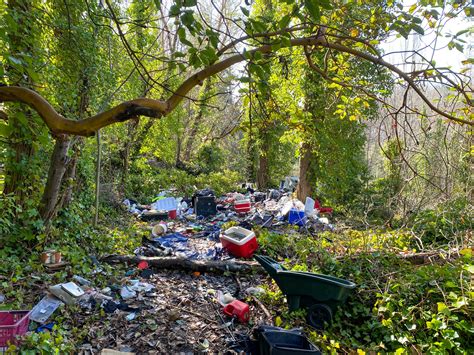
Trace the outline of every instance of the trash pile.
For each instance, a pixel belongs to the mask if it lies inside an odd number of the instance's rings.
[[[259,354],[301,352],[308,354],[320,354],[319,349],[309,342],[300,330],[286,330],[268,325],[273,323],[272,316],[256,296],[265,291],[258,286],[263,283],[263,275],[221,275],[154,270],[149,264],[152,259],[138,258],[136,264],[120,279],[112,278],[105,288],[95,287],[92,281],[75,274],[69,282],[50,286],[47,293],[31,311],[21,315],[22,333],[28,331],[28,322],[34,320],[29,329],[36,332],[49,331],[55,326],[49,319],[59,307],[77,306],[80,310],[73,321],[76,328],[82,323],[89,331],[86,342],[78,350],[94,353],[107,347],[123,351],[188,352],[229,351]],[[308,197],[304,204],[283,189],[260,192],[248,187],[246,193],[232,192],[218,198],[211,189],[199,190],[191,198],[175,197],[168,191],[162,191],[150,205],[143,205],[131,199],[122,202],[126,209],[148,224],[150,234],[134,252],[137,257],[172,257],[201,262],[229,260],[235,258],[251,259],[258,249],[257,237],[252,229],[257,226],[279,233],[287,233],[291,230],[309,234],[334,228],[322,214],[332,214],[332,208],[321,206],[318,201]],[[289,272],[275,261],[264,257],[255,256],[256,260],[263,266],[287,297],[290,310],[301,307],[309,309],[308,314],[315,318],[308,320],[309,324],[323,327],[325,321],[330,321],[335,305],[343,301],[347,292],[328,306],[314,293],[321,288],[332,287],[335,295],[343,294],[337,289],[340,282],[307,273]],[[61,263],[61,255],[52,249],[42,254],[42,261],[45,265]],[[92,314],[107,316],[106,323],[100,316],[92,327],[86,319]],[[295,182],[290,178],[285,184],[290,185]],[[93,273],[102,271],[99,266]],[[356,285],[348,284],[347,290]]]
[[[332,208],[322,207],[318,201],[308,197],[304,203],[292,197],[290,191],[273,189],[266,192],[256,191],[249,187],[246,194],[233,192],[217,197],[212,189],[198,190],[191,198],[175,197],[168,191],[160,192],[154,201],[148,205],[143,205],[132,199],[123,200],[123,205],[141,220],[149,223],[150,237],[143,240],[143,245],[135,250],[135,254],[141,256],[176,256],[192,260],[226,260],[233,257],[250,258],[258,247],[255,235],[251,236],[253,226],[259,226],[277,233],[286,233],[289,226],[298,227],[300,233],[314,233],[335,228],[324,215],[332,213]],[[238,226],[231,230],[222,230],[222,225],[229,222]]]

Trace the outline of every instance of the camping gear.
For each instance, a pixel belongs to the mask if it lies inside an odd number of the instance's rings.
[[[249,306],[245,303],[236,299],[225,306],[223,309],[224,314],[225,314],[232,317],[237,317],[238,320],[242,323],[247,323],[249,319]]]
[[[234,208],[237,213],[247,213],[250,211],[251,207],[251,203],[249,199],[245,199],[243,200],[235,201],[234,204]]]
[[[294,208],[290,209],[288,216],[288,221],[290,224],[294,224],[299,226],[303,226],[306,224],[307,220],[306,216],[304,211],[301,211],[297,209],[292,209]]]
[[[250,258],[257,249],[258,245],[254,232],[241,227],[231,227],[224,232],[220,236],[220,240],[224,248],[228,250],[229,253],[237,257]]]
[[[343,303],[351,292],[356,286],[353,282],[335,277],[331,276],[307,272],[289,271],[277,262],[269,257],[256,254],[255,258],[275,281],[283,293],[286,295],[290,312],[300,308],[307,308],[307,320],[309,324],[318,329],[323,329],[325,322],[331,322],[333,313],[339,305]]]
[[[203,196],[199,197],[196,197],[194,207],[196,216],[201,216],[205,217],[212,216],[217,214],[217,207],[214,196]]]
[[[24,334],[28,331],[30,311],[26,310],[12,310],[10,311],[0,311],[0,349],[7,346],[7,342],[15,343],[15,336]]]

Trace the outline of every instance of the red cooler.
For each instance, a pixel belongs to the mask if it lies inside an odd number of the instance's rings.
[[[257,250],[258,244],[254,232],[241,227],[232,227],[227,229],[224,233],[220,235],[220,240],[224,248],[226,248],[230,254],[237,257],[248,258],[252,257],[253,253]]]
[[[250,200],[246,199],[245,200],[241,200],[237,201],[234,202],[234,208],[237,213],[247,213],[249,212],[251,208],[251,204]]]

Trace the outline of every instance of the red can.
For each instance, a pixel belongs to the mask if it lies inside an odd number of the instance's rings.
[[[223,307],[223,313],[229,316],[233,317],[237,317],[241,323],[247,323],[249,319],[249,306],[245,303],[241,301],[237,300],[235,300]]]
[[[168,218],[171,219],[176,219],[177,217],[177,211],[175,210],[172,210],[168,211]]]

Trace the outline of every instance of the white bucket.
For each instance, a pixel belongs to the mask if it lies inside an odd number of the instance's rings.
[[[166,233],[168,229],[166,224],[162,223],[158,224],[156,224],[152,229],[152,235],[155,237],[162,235]]]

